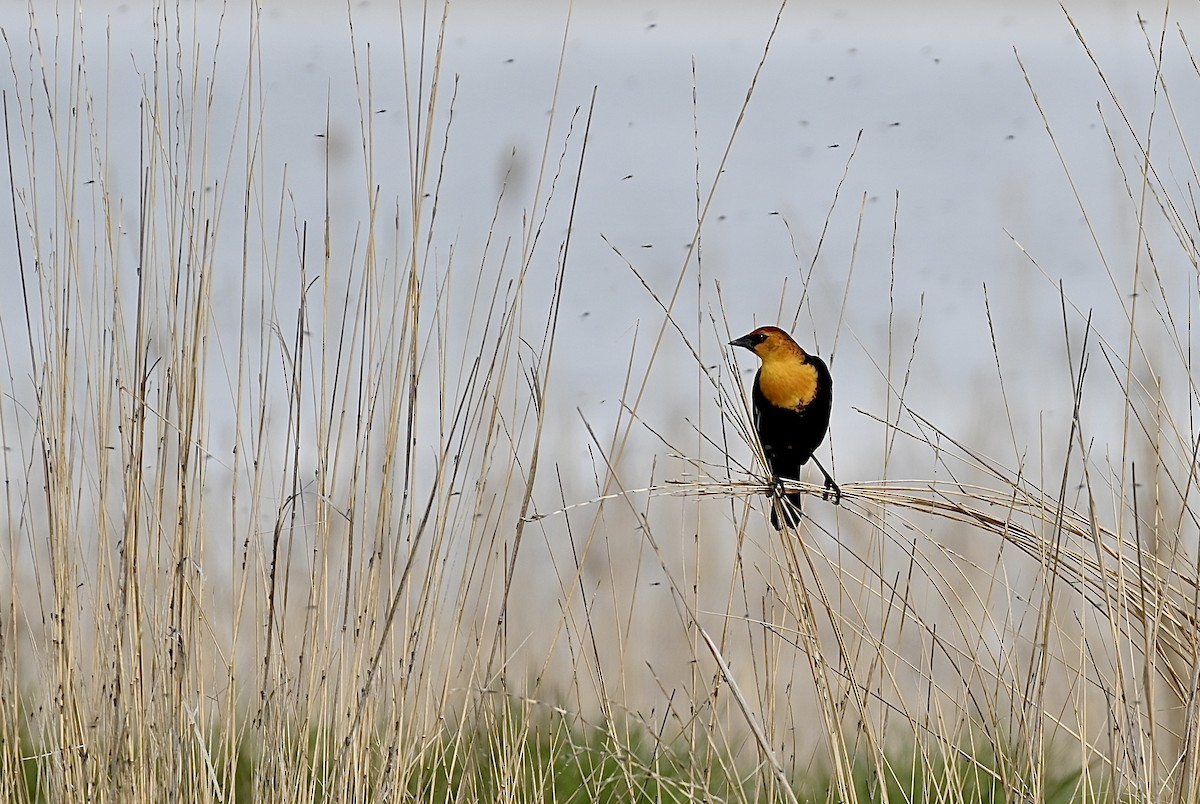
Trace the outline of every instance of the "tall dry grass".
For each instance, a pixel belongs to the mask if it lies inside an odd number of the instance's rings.
[[[586,190],[592,99],[554,99],[534,188],[519,200],[500,193],[483,248],[466,254],[440,241],[441,177],[454,140],[455,80],[441,70],[447,19],[401,6],[396,32],[405,49],[405,193],[382,198],[380,176],[398,157],[377,133],[371,53],[350,25],[360,111],[353,167],[337,166],[332,124],[323,136],[329,173],[352,172],[360,218],[348,226],[330,174],[323,199],[295,198],[266,126],[258,8],[245,19],[246,51],[202,38],[179,9],[155,9],[153,71],[144,72],[136,138],[115,137],[131,110],[110,108],[111,59],[102,30],[34,15],[21,38],[6,30],[13,84],[3,95],[10,189],[12,292],[24,317],[4,317],[4,611],[0,621],[0,796],[7,800],[687,800],[1122,799],[1191,801],[1197,796],[1197,533],[1191,352],[1198,217],[1189,189],[1165,178],[1156,155],[1170,137],[1187,154],[1186,127],[1175,114],[1190,89],[1155,81],[1153,119],[1129,122],[1115,92],[1102,109],[1139,233],[1136,254],[1111,254],[1096,240],[1124,318],[1094,322],[1040,265],[1061,305],[1063,415],[1036,434],[1010,433],[1037,450],[1024,463],[998,461],[908,406],[907,392],[919,331],[877,365],[888,395],[861,419],[877,439],[878,481],[844,482],[841,508],[823,508],[815,486],[800,531],[774,536],[765,526],[765,492],[737,365],[708,359],[731,334],[723,315],[688,306],[687,284],[721,295],[697,270],[696,251],[717,179],[697,179],[696,238],[675,279],[660,290],[615,245],[614,270],[631,271],[663,312],[631,356],[615,422],[585,422],[593,470],[588,492],[554,448],[556,356],[563,287],[571,279],[574,208]],[[669,343],[692,351],[698,371],[696,430],[684,439],[656,431],[655,381]],[[1115,412],[1124,425],[1119,450],[1098,453],[1089,422]],[[1149,58],[1191,58],[1187,41],[1164,25]],[[996,345],[994,398],[1009,407],[1011,356]],[[629,445],[647,433],[665,443],[650,461]],[[797,260],[803,287],[816,269],[816,256]],[[926,479],[895,479],[910,466],[926,466]],[[510,202],[525,210],[515,225],[500,212]],[[234,98],[231,125],[212,111]],[[240,65],[232,93],[224,63]]]

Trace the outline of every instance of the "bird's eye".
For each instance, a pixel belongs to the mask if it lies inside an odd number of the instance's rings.
[[[768,337],[764,334],[760,333],[755,336],[754,340],[756,344],[764,342]]]

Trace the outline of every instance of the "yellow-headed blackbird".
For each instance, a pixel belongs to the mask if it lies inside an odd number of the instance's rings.
[[[819,357],[806,353],[786,331],[767,325],[733,341],[729,345],[746,348],[760,358],[761,365],[753,384],[754,421],[769,468],[777,480],[783,478],[795,480],[799,478],[800,467],[812,459],[824,476],[826,492],[833,490],[835,505],[840,501],[840,488],[812,454],[825,437],[830,417],[832,400],[832,379],[825,362]],[[790,527],[798,524],[802,494],[786,494],[772,510],[771,521],[776,530],[781,529],[779,510]]]

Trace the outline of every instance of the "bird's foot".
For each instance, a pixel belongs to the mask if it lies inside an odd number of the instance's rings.
[[[834,506],[840,505],[842,495],[840,488],[832,478],[827,477],[822,495],[822,500],[829,500],[830,493],[832,490]]]

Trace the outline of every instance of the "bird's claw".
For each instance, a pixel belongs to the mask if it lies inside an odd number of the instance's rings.
[[[828,501],[831,490],[833,493],[833,503],[835,506],[840,505],[842,494],[839,486],[830,478],[826,478],[824,489],[822,495],[822,499]]]

